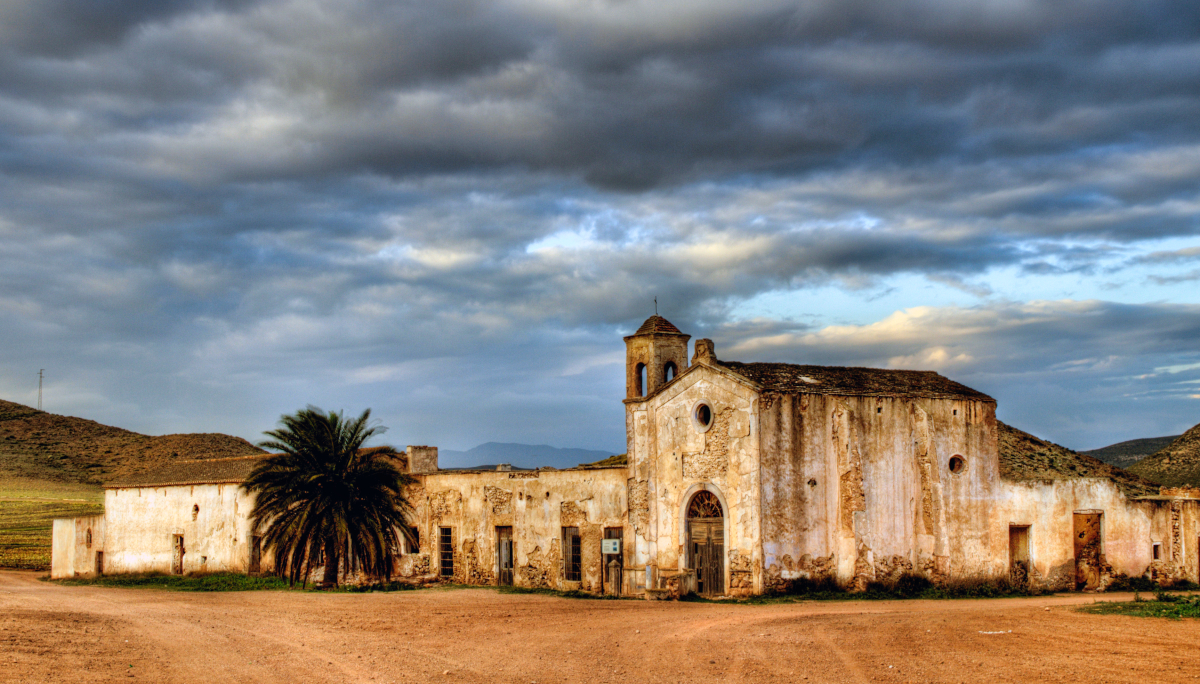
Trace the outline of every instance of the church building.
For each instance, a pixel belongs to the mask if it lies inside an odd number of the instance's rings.
[[[1135,492],[1106,477],[1010,478],[1002,475],[995,399],[931,371],[721,361],[711,339],[696,340],[689,360],[689,336],[656,314],[626,339],[626,461],[562,469],[441,470],[434,447],[408,447],[406,465],[414,477],[412,545],[397,565],[396,574],[410,580],[529,586],[648,597],[753,595],[784,588],[789,580],[829,578],[853,588],[914,573],[939,581],[1010,576],[1055,589],[1102,589],[1118,575],[1200,580],[1200,501],[1194,491]],[[106,566],[129,571],[193,567],[178,558],[196,489],[189,481],[146,482],[110,486],[113,501],[140,501],[137,487],[160,486],[159,509],[138,508],[155,519],[132,520],[128,511],[105,523],[105,540],[134,539],[155,549],[77,549],[80,523],[55,527],[55,577],[91,567],[88,552],[107,552]],[[206,499],[205,507],[228,505],[230,523],[212,528],[230,541],[203,540],[211,566],[246,570],[262,567],[255,534],[232,511],[244,516],[251,504],[242,495]],[[137,535],[123,534],[119,527],[137,525]],[[163,512],[170,501],[181,511]]]

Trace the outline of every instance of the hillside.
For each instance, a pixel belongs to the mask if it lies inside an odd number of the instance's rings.
[[[1128,497],[1159,494],[1159,487],[1150,481],[1097,459],[1038,438],[997,420],[1000,464],[1000,474],[1005,479],[1017,481],[1067,479],[1077,477],[1100,477],[1112,479]]]
[[[1115,466],[1127,469],[1142,459],[1161,450],[1177,439],[1180,435],[1129,440],[1097,449],[1078,452],[1098,459]]]
[[[148,436],[84,419],[47,413],[17,403],[0,400],[0,478],[19,478],[67,483],[100,484],[113,477],[137,474],[177,459],[217,458],[264,452],[243,439],[221,434],[177,434],[161,436]]]
[[[1130,467],[1129,471],[1165,486],[1176,486],[1185,485],[1200,486],[1200,423],[1187,431],[1171,443],[1157,452],[1143,459]]]

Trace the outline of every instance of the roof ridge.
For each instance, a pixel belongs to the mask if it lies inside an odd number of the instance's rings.
[[[737,362],[717,359],[716,365],[760,385],[764,391],[790,393],[794,392],[849,396],[950,398],[971,399],[994,402],[993,398],[932,370],[891,369],[860,366],[832,366],[778,362]]]
[[[267,452],[256,454],[249,454],[241,456],[233,456],[214,458],[200,458],[180,459],[167,462],[165,465],[171,465],[189,463],[207,463],[222,462],[258,458],[262,458],[268,456],[277,455]]]

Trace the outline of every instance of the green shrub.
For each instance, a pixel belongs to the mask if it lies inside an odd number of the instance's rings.
[[[107,575],[96,577],[49,580],[65,586],[93,586],[127,588],[153,588],[176,591],[217,592],[269,590],[288,589],[287,581],[273,576],[252,576],[236,573],[222,573],[179,575],[170,575],[159,573],[146,573]]]
[[[362,593],[389,592],[413,590],[420,588],[419,586],[411,583],[399,581],[389,581],[358,585],[347,585],[343,587],[344,591],[352,593]]]
[[[1132,591],[1139,592],[1152,592],[1159,589],[1158,583],[1143,576],[1129,577],[1123,574],[1115,575],[1113,580],[1105,591],[1120,592]]]

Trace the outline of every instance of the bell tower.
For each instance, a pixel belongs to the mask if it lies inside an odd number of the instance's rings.
[[[637,399],[651,395],[688,367],[687,356],[687,344],[690,336],[683,333],[670,322],[656,314],[645,321],[635,334],[624,338],[627,348],[627,399]]]

